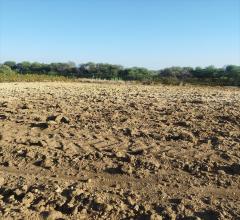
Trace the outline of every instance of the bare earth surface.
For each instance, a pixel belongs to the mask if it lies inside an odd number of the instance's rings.
[[[219,219],[240,219],[240,90],[235,88],[183,87],[101,84],[87,83],[3,83],[0,86],[0,219],[147,219],[151,220],[198,219],[210,220]]]

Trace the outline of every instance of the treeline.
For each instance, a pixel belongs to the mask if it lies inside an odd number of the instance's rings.
[[[154,71],[143,68],[136,67],[130,68],[125,68],[119,65],[106,64],[102,63],[89,63],[78,65],[72,62],[64,63],[53,63],[47,64],[35,62],[25,62],[17,63],[13,61],[7,61],[0,65],[0,73],[13,71],[19,74],[40,74],[58,76],[58,75],[68,77],[82,78],[111,79],[115,79],[131,81],[133,80],[137,81],[152,82],[159,82],[171,84],[188,83],[217,85],[240,86],[240,66],[233,65],[229,65],[222,68],[217,68],[213,66],[209,66],[205,68],[198,67],[194,68],[190,67],[172,67]]]

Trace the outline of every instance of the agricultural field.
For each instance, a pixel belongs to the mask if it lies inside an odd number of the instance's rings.
[[[0,83],[0,219],[108,219],[191,220],[240,219],[240,88],[220,87],[131,85],[127,83],[88,83],[66,82],[20,83]]]

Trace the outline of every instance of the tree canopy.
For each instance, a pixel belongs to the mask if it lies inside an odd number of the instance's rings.
[[[233,65],[229,65],[222,68],[217,68],[213,66],[209,66],[204,68],[198,67],[194,68],[190,67],[179,67],[175,66],[163,69],[156,71],[149,70],[145,68],[135,67],[129,68],[125,68],[119,65],[115,65],[106,63],[95,63],[91,62],[83,64],[77,65],[72,62],[60,63],[52,63],[48,64],[36,62],[31,63],[27,61],[17,63],[13,61],[7,61],[1,64],[1,69],[4,69],[6,73],[10,70],[17,72],[19,74],[25,74],[29,73],[34,74],[39,74],[58,75],[70,77],[84,78],[113,79],[119,79],[131,81],[132,80],[143,81],[147,80],[150,81],[156,81],[164,79],[170,79],[177,82],[182,81],[190,81],[195,80],[201,81],[224,82],[224,84],[235,85],[240,85],[240,66]]]

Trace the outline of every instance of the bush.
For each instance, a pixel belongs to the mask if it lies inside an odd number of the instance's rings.
[[[14,74],[14,72],[9,66],[2,64],[4,65],[0,65],[0,74],[6,74],[4,75]]]

